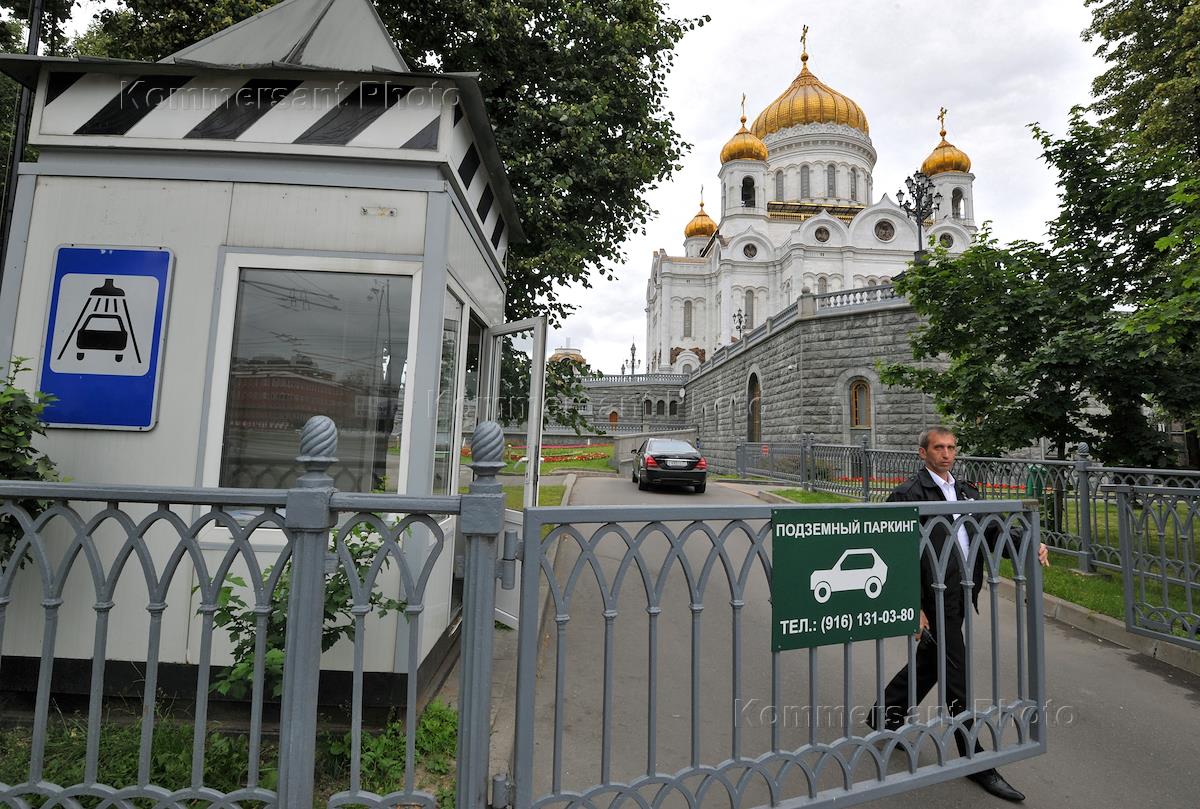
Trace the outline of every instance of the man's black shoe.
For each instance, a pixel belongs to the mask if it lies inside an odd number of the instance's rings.
[[[993,768],[966,776],[975,782],[985,790],[993,795],[1008,801],[1019,802],[1025,800],[1025,795],[1013,787]]]
[[[864,720],[865,724],[873,730],[879,730],[879,716],[881,712],[878,706],[873,706],[867,714]],[[890,731],[896,731],[904,725],[903,716],[899,716],[894,713],[888,715],[887,719],[884,723],[884,729]]]

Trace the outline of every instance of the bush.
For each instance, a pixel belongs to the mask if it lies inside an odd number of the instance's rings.
[[[26,370],[24,358],[14,358],[6,377],[0,380],[0,480],[55,481],[59,479],[54,463],[43,453],[33,446],[34,436],[45,436],[45,425],[40,419],[46,407],[54,398],[41,392],[31,395],[16,384],[16,375]],[[13,516],[0,516],[0,569],[4,568],[22,534],[19,524]],[[33,517],[48,507],[47,501],[23,500],[16,503]]]

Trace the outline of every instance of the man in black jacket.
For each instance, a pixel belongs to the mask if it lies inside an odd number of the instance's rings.
[[[919,642],[915,656],[916,698],[919,703],[936,684],[938,673],[938,641],[946,646],[946,686],[947,708],[952,717],[965,710],[966,692],[965,666],[966,652],[962,628],[966,607],[961,582],[965,581],[959,555],[950,553],[944,583],[944,632],[938,634],[934,583],[939,581],[929,560],[923,557],[921,567],[921,602]],[[969,482],[955,480],[951,473],[957,454],[954,432],[942,426],[924,430],[920,437],[918,453],[925,465],[917,474],[897,487],[888,497],[889,502],[955,501],[981,499],[978,490]],[[891,680],[884,693],[884,729],[897,730],[913,706],[909,704],[909,669],[906,664]],[[1021,801],[1025,796],[1013,787],[993,768],[968,776],[987,791],[1006,800]],[[973,606],[978,612],[978,599],[983,579],[984,553],[978,553],[970,578]],[[929,534],[934,552],[940,554],[951,533],[941,526]],[[964,559],[968,557],[969,540],[965,526],[955,532]],[[879,708],[877,704],[869,715],[868,724],[878,730]],[[961,755],[967,754],[965,735],[956,732],[956,741]],[[1039,546],[1039,560],[1044,566],[1049,563],[1045,544]],[[996,541],[998,530],[986,532],[986,540]],[[983,750],[977,740],[976,752]]]

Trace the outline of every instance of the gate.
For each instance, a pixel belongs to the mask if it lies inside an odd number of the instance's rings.
[[[945,675],[927,706],[912,712],[900,730],[871,731],[863,722],[894,670],[915,666],[915,639],[893,638],[779,653],[770,651],[771,508],[767,506],[536,508],[525,511],[513,779],[514,809],[652,807],[846,806],[1044,753],[1046,744],[1039,524],[1035,507],[1015,502],[919,503],[923,520],[921,552],[934,571],[939,615],[944,607],[944,588],[970,584],[945,580],[954,541],[937,557],[929,536],[934,527],[975,526],[969,562],[982,555],[990,596],[980,617],[968,610],[964,626],[968,711],[953,717],[945,710]],[[1015,603],[1002,602],[998,594],[999,564],[1005,554],[1014,560]],[[956,727],[983,743],[983,751],[959,758],[954,740]],[[953,663],[939,650],[940,672]],[[985,544],[983,531],[998,539]]]
[[[1124,592],[1126,626],[1132,632],[1200,650],[1200,555],[1197,551],[1200,538],[1200,489],[1122,485],[1101,487],[1103,492],[1116,494]]]

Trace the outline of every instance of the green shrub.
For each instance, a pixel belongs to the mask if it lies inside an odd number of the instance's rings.
[[[45,436],[45,425],[40,419],[46,407],[54,398],[39,391],[31,395],[15,383],[17,375],[26,370],[24,358],[13,358],[7,376],[0,380],[0,480],[54,481],[59,479],[54,463],[42,452],[33,446],[34,436]],[[4,515],[0,520],[0,569],[4,568],[22,533],[16,518]],[[17,503],[33,517],[49,506],[48,501],[24,500]]]

